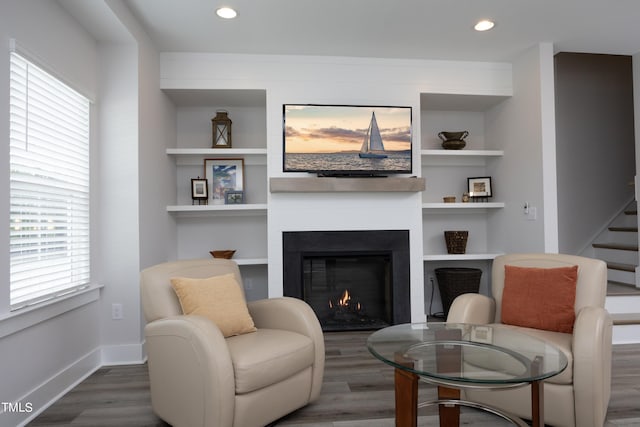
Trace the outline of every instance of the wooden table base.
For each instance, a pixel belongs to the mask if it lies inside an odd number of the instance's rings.
[[[419,377],[411,372],[396,368],[395,371],[395,396],[396,418],[396,427],[417,427],[418,391],[418,383]]]
[[[531,383],[532,423],[532,427],[544,427],[544,406],[543,383],[542,381],[534,381]],[[539,374],[543,363],[543,359],[541,356],[537,356],[532,363],[531,368],[532,374]]]
[[[395,368],[395,391],[396,427],[417,427],[418,405],[418,386],[419,376],[406,370]],[[532,420],[532,427],[544,427],[543,385],[543,381],[532,381],[531,386]],[[460,418],[460,405],[454,405],[440,404],[439,409],[440,427],[458,427]],[[438,386],[438,400],[460,400],[460,390],[442,386]]]
[[[439,412],[440,426],[445,427],[454,426],[458,427],[460,419],[460,405],[453,405],[439,404]],[[441,386],[438,386],[438,399],[446,399],[459,400],[461,396],[460,390]]]
[[[418,386],[419,376],[409,369],[414,369],[414,360],[405,357],[403,353],[397,352],[394,361],[408,369],[395,368],[395,377],[396,427],[417,427],[418,397]],[[460,373],[462,362],[461,346],[450,344],[461,339],[461,331],[457,329],[436,331],[436,338],[443,343],[436,346],[436,359],[437,371],[441,373]],[[531,381],[532,427],[544,427],[543,381]],[[440,427],[458,427],[460,419],[460,405],[449,403],[439,403],[439,411]],[[438,385],[438,400],[459,401],[461,396],[460,389]],[[543,357],[537,356],[530,365],[531,378],[538,376],[543,366]],[[432,382],[437,384],[437,380]]]

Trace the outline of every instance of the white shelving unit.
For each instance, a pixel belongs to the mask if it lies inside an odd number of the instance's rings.
[[[254,148],[244,149],[240,148],[236,149],[232,148],[224,149],[202,148],[168,148],[166,151],[168,155],[174,155],[205,156],[214,155],[218,157],[244,156],[251,155],[266,156],[267,152],[266,148]]]
[[[167,212],[184,215],[195,214],[219,214],[217,215],[244,213],[258,215],[266,215],[267,209],[267,204],[261,203],[254,204],[233,204],[227,205],[221,204],[199,205],[171,205],[167,206]]]
[[[464,150],[466,149],[458,150],[432,149],[425,149],[421,151],[421,155],[424,156],[452,157],[494,157],[503,156],[504,154],[503,150]]]
[[[177,192],[174,204],[166,206],[167,213],[174,217],[177,224],[178,258],[206,257],[211,249],[233,249],[238,250],[233,259],[241,266],[267,266],[267,187],[266,166],[267,162],[266,135],[266,91],[259,89],[185,89],[181,90],[167,89],[166,93],[176,107],[177,121],[177,139],[175,147],[166,149],[166,155],[173,159],[176,168]],[[246,204],[223,204],[210,199],[208,204],[191,204],[190,189],[190,178],[204,177],[204,159],[242,159],[244,166],[243,179]],[[232,148],[210,148],[212,136],[211,119],[219,109],[227,110],[232,121]],[[253,277],[254,282],[267,280],[260,277]]]
[[[455,210],[459,209],[464,210],[476,210],[497,209],[504,208],[505,204],[502,202],[485,202],[487,203],[480,202],[458,203],[448,203],[432,202],[430,203],[423,203],[422,206],[424,210]]]
[[[455,221],[456,214],[466,214],[473,216],[463,218],[474,222],[476,229],[482,217],[476,215],[485,215],[489,212],[504,208],[505,202],[469,202],[465,203],[423,202],[422,207],[425,222],[423,227],[427,229],[436,221],[442,228],[450,223],[458,225],[461,220]],[[423,162],[423,166],[431,169],[438,168],[444,168],[449,171],[453,168],[461,171],[458,173],[464,175],[463,171],[467,166],[485,169],[487,159],[499,158],[505,154],[502,150],[459,150],[427,149],[421,151],[422,158],[427,161]],[[429,253],[429,248],[425,245],[427,252],[423,258],[425,262],[444,261],[476,261],[491,260],[499,254],[493,253],[472,253],[460,255],[454,255],[438,253]]]
[[[480,253],[478,254],[449,254],[427,255],[423,257],[424,261],[468,261],[489,260],[493,260],[496,256],[502,255],[499,253]]]
[[[233,258],[233,259],[239,266],[248,265],[268,265],[268,259],[266,258],[253,258],[239,259]]]
[[[427,188],[423,193],[422,211],[423,215],[424,261],[430,263],[427,271],[441,265],[450,265],[451,261],[475,264],[493,260],[499,254],[492,251],[487,245],[487,217],[505,207],[505,203],[497,199],[490,202],[459,202],[466,187],[466,177],[489,176],[492,162],[500,161],[504,154],[504,150],[492,149],[485,149],[485,111],[505,99],[501,97],[460,97],[435,94],[421,94],[421,129],[423,149],[420,150],[422,171],[427,181]],[[469,241],[466,254],[447,254],[442,230],[469,230]],[[449,150],[443,149],[437,135],[439,131],[444,130],[468,130],[467,146],[459,150]],[[458,203],[442,203],[442,197],[451,195],[457,197]]]

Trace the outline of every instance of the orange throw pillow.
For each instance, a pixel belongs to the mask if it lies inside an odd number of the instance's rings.
[[[538,329],[568,333],[572,333],[575,319],[575,300],[578,266],[554,268],[534,268],[505,265],[505,281],[502,299],[502,310],[501,315],[502,323]]]

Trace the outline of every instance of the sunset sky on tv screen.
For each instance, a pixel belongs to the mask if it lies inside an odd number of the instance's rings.
[[[285,105],[284,109],[285,119],[285,153],[333,153],[349,151],[354,152],[359,151],[362,144],[374,112],[386,151],[406,151],[411,149],[411,107],[380,107],[346,106],[292,105]]]

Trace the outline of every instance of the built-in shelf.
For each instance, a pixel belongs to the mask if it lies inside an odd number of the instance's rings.
[[[167,148],[165,152],[169,155],[186,155],[205,156],[209,155],[214,156],[233,156],[262,155],[266,156],[267,152],[266,148],[250,148],[246,149],[242,148],[227,148],[223,149],[203,148]]]
[[[195,166],[202,165],[203,159],[212,158],[221,158],[225,159],[238,158],[242,158],[245,165],[266,165],[267,154],[267,150],[262,148],[226,148],[222,149],[204,148],[168,148],[166,151],[167,155],[173,156],[176,160],[176,165],[181,166]]]
[[[426,261],[438,261],[473,260],[492,260],[502,254],[496,253],[481,253],[477,254],[442,254],[424,255],[423,260]]]
[[[481,209],[497,209],[504,208],[505,206],[504,202],[492,202],[482,203],[478,202],[460,203],[453,203],[431,202],[421,204],[423,209],[427,210],[456,209],[468,210]]]
[[[241,258],[235,259],[237,258],[233,258],[231,259],[241,266],[244,265],[267,265],[268,263],[268,259],[266,258],[247,258],[243,259]]]
[[[417,177],[384,177],[350,178],[320,177],[316,178],[296,178],[274,177],[269,179],[270,185],[270,190],[272,193],[283,192],[420,192],[425,190],[425,179]]]
[[[229,214],[236,215],[240,214],[255,215],[266,215],[267,208],[267,204],[210,204],[208,205],[171,205],[167,206],[167,212],[182,215],[192,215],[213,214],[220,215]]]
[[[489,160],[504,156],[503,150],[456,150],[434,149],[426,149],[421,151],[423,166],[450,167],[448,166],[484,166]]]
[[[421,151],[421,156],[442,156],[465,157],[489,157],[504,156],[504,150],[453,150],[437,149],[425,149]]]

